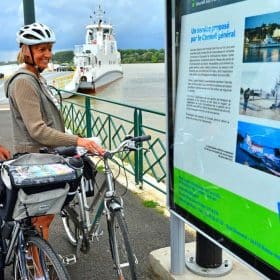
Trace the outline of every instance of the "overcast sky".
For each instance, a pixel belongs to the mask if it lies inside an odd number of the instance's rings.
[[[54,51],[65,50],[73,50],[74,45],[78,45],[84,43],[85,31],[85,27],[90,21],[90,17],[100,2],[106,12],[104,19],[112,23],[115,31],[119,49],[138,48],[144,49],[149,48],[164,48],[164,5],[165,1],[161,0],[61,0],[34,0],[36,21],[46,24],[53,28],[56,34],[57,42],[54,47]],[[22,0],[1,0],[0,3],[0,61],[11,60],[15,59],[18,48],[15,38],[17,30],[24,24]]]

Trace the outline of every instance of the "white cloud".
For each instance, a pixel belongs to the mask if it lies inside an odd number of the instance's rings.
[[[163,39],[164,25],[164,0],[103,0],[101,3],[106,11],[105,18],[114,25],[118,41],[118,46],[121,48],[160,48],[164,45]],[[100,2],[99,0],[56,0],[52,1],[38,0],[34,0],[36,21],[44,23],[51,26],[57,34],[57,41],[55,49],[73,49],[75,44],[82,44],[84,40],[85,32],[84,34],[85,27],[89,22],[89,17]],[[22,0],[12,1],[0,1],[0,26],[4,26],[0,33],[0,51],[13,51],[17,50],[17,45],[15,42],[15,35],[20,26],[23,25],[23,13]],[[0,61],[3,60],[0,52]]]

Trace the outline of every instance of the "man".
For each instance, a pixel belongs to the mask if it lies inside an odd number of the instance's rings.
[[[248,103],[250,96],[251,91],[250,88],[247,88],[244,92],[244,102],[243,107],[243,111],[245,114],[247,109]]]
[[[2,146],[0,144],[0,160],[6,160],[10,158],[10,152]]]

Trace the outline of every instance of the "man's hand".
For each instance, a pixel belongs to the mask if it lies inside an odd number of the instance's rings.
[[[2,146],[0,144],[0,160],[6,160],[10,158],[10,152]]]

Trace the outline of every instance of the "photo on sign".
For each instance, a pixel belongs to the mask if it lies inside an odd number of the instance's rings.
[[[260,66],[257,64],[254,70],[243,71],[242,74],[240,91],[239,114],[244,115],[260,118],[273,120],[280,121],[280,69],[278,64],[273,65],[273,67],[268,67],[271,65],[264,65]]]
[[[235,160],[236,162],[259,170],[280,177],[280,130],[272,127],[264,126],[256,124],[239,121],[238,124],[238,131],[236,149],[236,156]]]
[[[273,12],[275,13],[264,14],[245,18],[244,46],[243,59],[243,63],[264,62],[280,62],[280,12]]]

